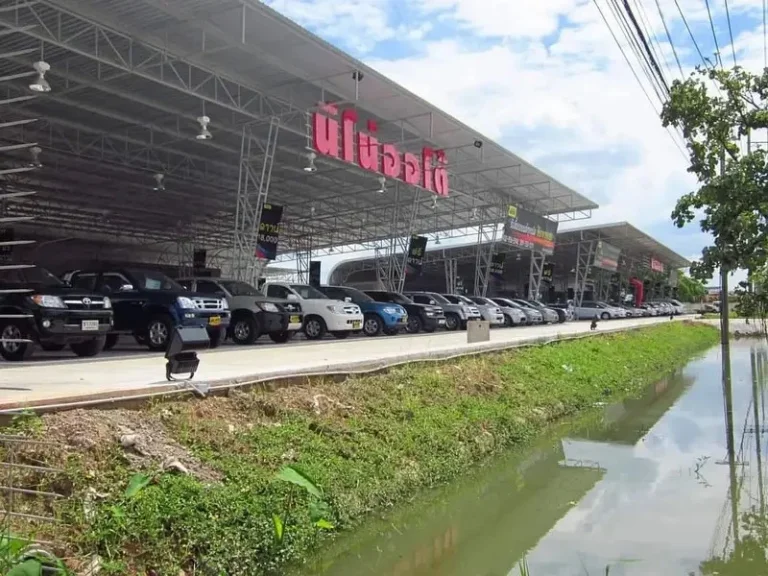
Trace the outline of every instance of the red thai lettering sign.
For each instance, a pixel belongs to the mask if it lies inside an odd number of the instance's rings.
[[[655,258],[651,258],[650,261],[650,269],[656,272],[663,273],[664,271],[664,264],[660,261],[656,260]]]
[[[353,108],[342,110],[339,123],[339,110],[336,105],[324,104],[312,114],[312,141],[314,150],[319,154],[338,159],[351,164],[356,164],[365,170],[384,175],[388,178],[397,179],[414,186],[418,186],[439,196],[448,196],[449,191],[446,153],[442,151],[423,146],[420,158],[409,152],[401,153],[395,145],[390,143],[381,143],[375,135],[378,129],[376,122],[372,120],[367,121],[367,132],[357,129],[358,114]]]

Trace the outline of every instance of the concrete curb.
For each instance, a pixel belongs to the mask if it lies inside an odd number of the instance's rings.
[[[603,329],[593,332],[574,334],[558,332],[554,335],[533,337],[513,342],[489,342],[473,344],[471,348],[458,346],[437,351],[426,351],[409,354],[401,354],[393,358],[336,364],[323,369],[300,370],[282,369],[271,372],[217,380],[170,383],[155,388],[149,394],[145,389],[141,389],[77,395],[58,399],[54,402],[43,400],[28,402],[9,402],[0,404],[0,415],[8,416],[29,410],[39,413],[62,411],[83,407],[116,406],[172,397],[195,394],[195,386],[206,385],[210,387],[210,394],[223,394],[234,388],[242,388],[261,385],[285,386],[303,383],[309,378],[330,377],[337,378],[357,374],[370,374],[385,371],[400,365],[416,362],[437,362],[457,358],[520,348],[557,343],[646,328],[647,326],[635,326]]]

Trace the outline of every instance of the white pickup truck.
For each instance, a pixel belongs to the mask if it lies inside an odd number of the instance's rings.
[[[321,292],[309,285],[284,282],[265,282],[261,288],[263,294],[269,298],[299,301],[304,315],[303,322],[303,328],[306,338],[312,340],[321,339],[327,331],[338,339],[346,338],[350,333],[361,331],[364,318],[360,308],[356,304],[330,299]]]

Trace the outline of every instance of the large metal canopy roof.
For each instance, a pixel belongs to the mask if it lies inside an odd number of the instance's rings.
[[[666,246],[627,222],[605,224],[574,228],[564,231],[558,232],[554,255],[547,258],[562,264],[565,270],[576,264],[578,242],[600,239],[620,249],[624,258],[633,259],[638,262],[651,257],[658,259],[669,269],[687,268],[692,263]],[[449,246],[433,244],[427,248],[423,262],[425,269],[439,267],[446,259],[456,259],[459,263],[475,261],[478,248],[477,243],[462,243]],[[347,260],[337,264],[328,272],[332,282],[340,282],[354,272],[376,270],[375,258],[363,257]],[[498,241],[495,246],[496,252],[518,252],[519,248]],[[526,256],[523,263],[526,270],[529,263]]]
[[[628,255],[635,258],[653,257],[662,262],[666,268],[677,269],[690,267],[691,262],[649,235],[627,222],[619,222],[606,224],[592,225],[573,228],[558,233],[557,241],[558,245],[567,246],[575,246],[580,240],[600,239],[620,249],[624,255]]]
[[[16,209],[61,234],[135,242],[175,241],[186,234],[200,246],[231,247],[244,125],[261,145],[266,145],[271,118],[281,122],[268,200],[285,206],[281,252],[300,250],[311,236],[312,247],[367,243],[413,232],[451,231],[463,228],[479,213],[490,220],[505,203],[516,203],[560,220],[587,218],[597,205],[536,168],[255,0],[0,0],[0,77],[20,76],[1,85],[7,98],[22,98],[10,106],[0,106],[0,121],[37,120],[0,131],[4,144],[38,142],[45,168],[4,182],[8,188],[36,188],[36,199],[18,203]],[[380,140],[396,142],[402,151],[419,151],[423,145],[447,151],[451,194],[432,207],[430,194],[402,184],[379,195],[376,175],[319,157],[315,174],[304,172],[308,142],[308,113],[323,101],[355,106],[362,118],[378,120]],[[28,100],[33,61],[49,62],[52,92]],[[197,116],[209,115],[213,140],[197,141]],[[153,191],[155,173],[165,174],[165,191]],[[248,163],[257,173],[264,156],[260,153]]]

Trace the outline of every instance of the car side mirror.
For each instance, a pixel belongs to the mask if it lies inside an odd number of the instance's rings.
[[[123,292],[130,291],[134,290],[134,286],[131,284],[124,284],[120,286],[119,291],[119,292]]]
[[[289,293],[286,298],[287,300],[292,301],[298,301],[298,298],[296,294],[290,293]]]
[[[344,298],[344,302],[348,302],[348,303],[352,302],[352,298],[348,296]]]

